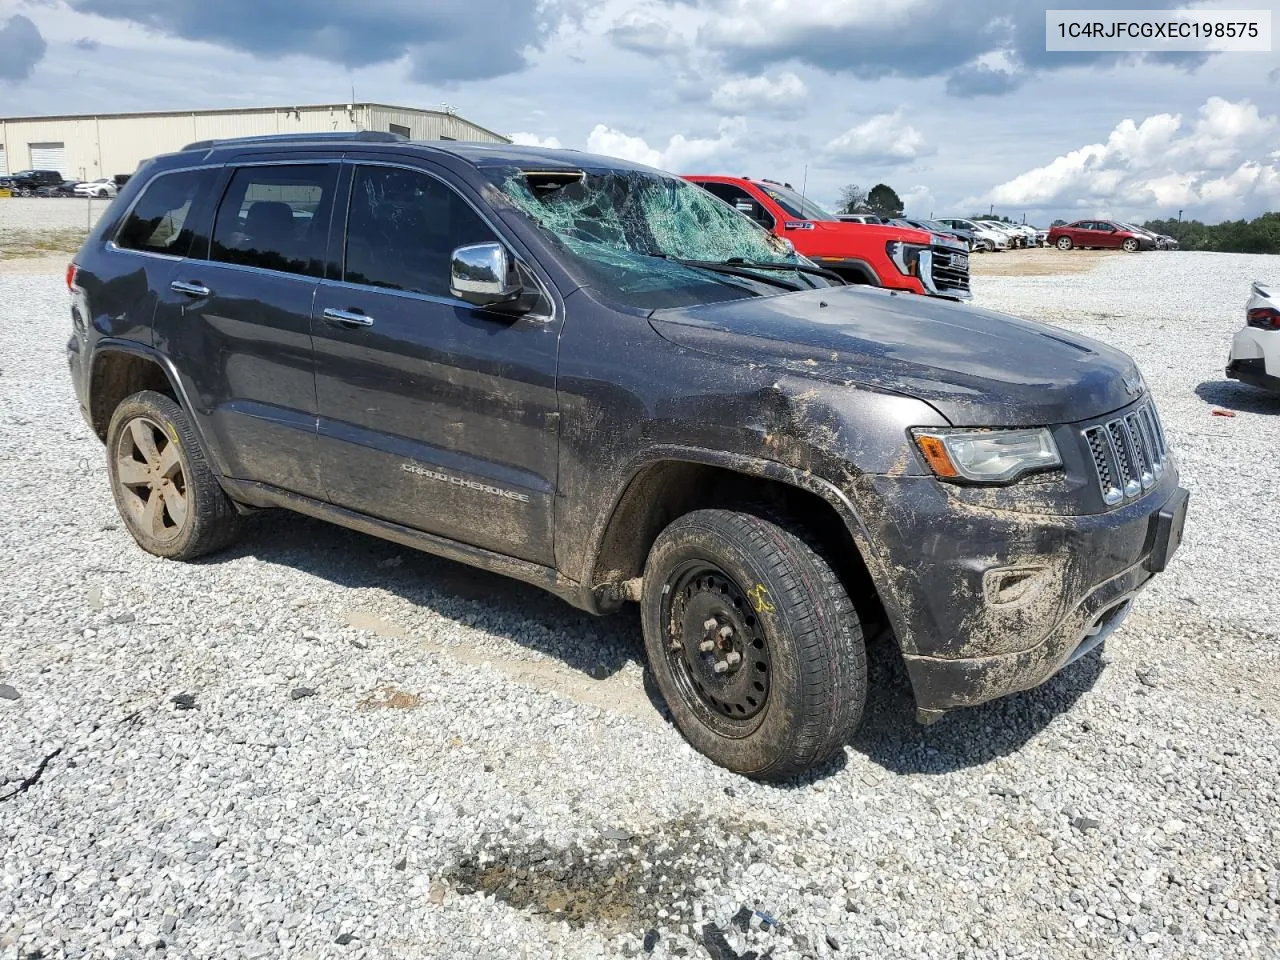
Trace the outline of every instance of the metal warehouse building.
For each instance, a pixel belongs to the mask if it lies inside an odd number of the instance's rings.
[[[374,130],[396,132],[414,139],[507,142],[506,138],[451,113],[371,103],[312,105],[308,106],[14,118],[0,119],[0,175],[28,168],[58,170],[65,179],[88,180],[120,174],[131,174],[142,160],[198,140],[283,133]]]

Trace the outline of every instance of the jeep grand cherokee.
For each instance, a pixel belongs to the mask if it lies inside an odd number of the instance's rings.
[[[540,585],[587,611],[603,613],[638,600],[649,666],[683,736],[716,762],[756,778],[785,778],[840,749],[858,724],[866,695],[864,625],[888,620],[923,717],[1035,686],[1104,639],[1177,546],[1187,505],[1156,410],[1131,359],[1116,350],[1059,329],[938,299],[845,284],[697,186],[645,167],[582,153],[490,144],[419,143],[368,133],[203,142],[146,163],[121,192],[69,267],[71,373],[83,413],[106,446],[110,485],[125,525],[144,550],[189,560],[232,543],[245,512],[280,506]]]

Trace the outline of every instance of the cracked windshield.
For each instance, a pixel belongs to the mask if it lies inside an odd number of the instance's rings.
[[[586,276],[590,284],[615,301],[642,309],[657,309],[784,293],[828,285],[828,281],[784,240],[777,238],[725,203],[686,181],[647,172],[614,169],[606,172],[529,173],[507,169],[493,179],[516,207],[545,230]]]

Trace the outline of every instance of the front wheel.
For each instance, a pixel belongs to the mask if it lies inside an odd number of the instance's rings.
[[[1137,252],[1139,248],[1139,242],[1133,238],[1128,238],[1123,241],[1122,247],[1124,251],[1132,253],[1133,252]]]
[[[1069,236],[1062,236],[1055,242],[1058,249],[1065,251],[1072,249],[1073,245],[1073,242]]]
[[[642,621],[649,666],[679,730],[690,744],[721,766],[754,778],[772,780],[788,778],[828,758],[842,747],[859,724],[866,695],[866,659],[861,627],[847,593],[830,565],[796,532],[751,514],[724,510],[699,510],[678,518],[659,535],[649,555],[643,580]]]

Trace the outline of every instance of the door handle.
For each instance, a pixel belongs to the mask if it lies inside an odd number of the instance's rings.
[[[176,280],[170,284],[170,289],[174,292],[183,294],[194,297],[209,297],[212,293],[211,289],[197,281],[191,282]]]
[[[346,327],[371,327],[374,323],[373,318],[363,313],[332,308],[325,308],[322,313],[322,318],[326,321],[333,324]]]

